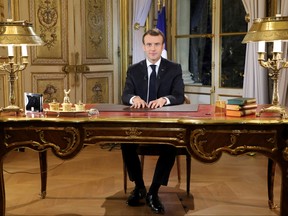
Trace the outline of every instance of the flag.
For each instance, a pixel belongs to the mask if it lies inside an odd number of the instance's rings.
[[[157,28],[162,31],[165,37],[166,40],[166,10],[164,5],[158,12],[157,22],[156,27]],[[162,52],[162,57],[167,59],[167,52],[166,45],[166,41],[164,41],[164,48]]]

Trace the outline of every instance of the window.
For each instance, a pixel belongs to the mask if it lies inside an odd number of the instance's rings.
[[[176,53],[176,60],[182,65],[184,81],[186,85],[194,85],[221,88],[242,88],[243,80],[246,45],[241,43],[247,31],[247,24],[245,21],[245,10],[241,0],[182,0],[177,2]]]
[[[221,42],[221,56],[221,68],[220,72],[221,74],[221,78],[220,87],[242,88],[243,84],[246,45],[241,43],[247,31],[247,24],[245,21],[245,10],[242,1],[236,0],[222,0],[221,13],[221,18],[220,22],[221,28],[220,36]]]

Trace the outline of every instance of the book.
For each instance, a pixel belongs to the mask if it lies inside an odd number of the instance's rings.
[[[229,116],[240,117],[249,115],[256,114],[256,109],[239,110],[227,110],[226,108],[226,116]]]
[[[235,98],[229,99],[227,100],[227,104],[243,105],[249,104],[256,103],[256,98],[249,98],[237,97],[239,98]]]
[[[257,108],[257,104],[256,103],[252,103],[250,104],[242,105],[232,104],[228,104],[226,105],[226,109],[231,110],[240,110],[253,109]]]

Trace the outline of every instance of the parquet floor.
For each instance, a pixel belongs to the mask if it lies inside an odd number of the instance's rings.
[[[140,207],[128,207],[125,203],[128,196],[123,190],[123,176],[121,151],[117,148],[111,150],[97,146],[87,146],[76,158],[64,162],[54,156],[49,151],[48,158],[48,164],[49,168],[48,177],[47,195],[46,199],[39,199],[40,183],[38,153],[30,150],[23,152],[12,151],[4,161],[4,174],[6,193],[6,216],[115,216],[142,216],[153,215],[148,207],[144,205]],[[267,203],[267,189],[266,184],[267,158],[259,154],[252,156],[245,155],[236,157],[224,154],[221,160],[213,164],[203,164],[192,159],[191,196],[186,196],[186,175],[185,157],[181,158],[181,173],[182,182],[178,184],[176,166],[174,166],[168,187],[162,187],[159,195],[166,209],[165,215],[172,216],[240,216],[266,216],[279,215],[279,209],[269,210]],[[157,157],[146,157],[144,170],[145,182],[149,185]],[[275,200],[279,205],[280,173],[278,169],[275,181]],[[133,185],[130,181],[128,187],[128,193],[133,189]]]

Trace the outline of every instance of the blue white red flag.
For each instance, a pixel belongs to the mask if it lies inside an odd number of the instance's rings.
[[[156,28],[157,28],[162,31],[165,37],[166,40],[166,10],[164,5],[160,10],[159,12],[158,10],[158,15]],[[162,52],[162,57],[167,59],[167,52],[166,45],[166,41],[164,41],[164,48]]]

